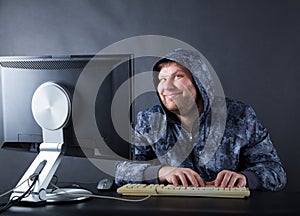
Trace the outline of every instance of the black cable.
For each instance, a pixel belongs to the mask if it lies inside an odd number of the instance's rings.
[[[15,205],[20,202],[23,198],[28,196],[30,194],[31,190],[37,181],[39,176],[35,174],[31,176],[28,180],[33,180],[32,184],[30,186],[27,190],[27,191],[22,194],[21,196],[17,197],[18,198],[14,200],[15,197],[13,197],[6,203],[4,203],[0,205],[0,213],[2,213],[8,209],[12,206]]]

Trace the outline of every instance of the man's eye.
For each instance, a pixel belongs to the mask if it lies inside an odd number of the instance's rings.
[[[185,76],[183,75],[179,75],[181,74],[174,76],[177,78],[181,78]]]

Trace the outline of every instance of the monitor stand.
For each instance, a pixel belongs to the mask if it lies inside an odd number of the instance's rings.
[[[21,202],[32,203],[51,203],[77,201],[88,199],[90,197],[82,195],[91,195],[92,193],[87,190],[79,188],[62,188],[53,190],[47,189],[61,161],[64,154],[64,144],[63,129],[69,120],[71,111],[71,103],[69,95],[63,87],[52,82],[46,82],[37,88],[32,99],[32,112],[36,121],[42,129],[43,135],[43,143],[40,144],[39,149],[40,151],[15,188],[10,197],[11,200],[14,200],[21,196],[29,190],[31,185],[34,183],[33,176],[38,175],[38,178],[32,188],[26,196],[21,199]]]

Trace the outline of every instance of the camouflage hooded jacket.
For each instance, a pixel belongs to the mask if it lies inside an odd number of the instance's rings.
[[[286,185],[286,174],[267,130],[258,120],[252,107],[241,102],[223,97],[218,88],[217,80],[213,78],[212,69],[204,57],[196,51],[178,49],[166,55],[155,64],[153,72],[154,85],[157,85],[157,78],[156,67],[161,60],[168,59],[177,62],[184,66],[191,72],[196,85],[203,99],[204,109],[195,123],[192,132],[185,129],[177,118],[165,108],[162,103],[138,113],[135,131],[135,152],[134,161],[121,162],[116,165],[115,181],[118,186],[127,183],[158,183],[158,171],[161,166],[166,165],[190,168],[196,171],[204,181],[213,181],[221,170],[229,170],[239,172],[245,175],[247,179],[247,185],[250,189],[278,191]]]

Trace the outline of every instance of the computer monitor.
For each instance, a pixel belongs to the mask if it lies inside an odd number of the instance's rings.
[[[31,108],[32,97],[36,89],[42,84],[49,81],[54,82],[66,88],[72,98],[76,83],[85,66],[93,59],[93,66],[86,67],[93,68],[101,73],[101,68],[111,70],[99,88],[95,105],[95,112],[98,128],[103,138],[113,151],[126,158],[130,158],[130,146],[118,135],[113,126],[111,118],[111,103],[114,95],[122,83],[128,80],[132,75],[133,71],[133,67],[131,55],[108,55],[96,56],[86,55],[84,56],[76,56],[54,57],[49,56],[35,57],[1,57],[0,60],[1,97],[2,97],[1,103],[2,121],[1,148],[23,150],[37,152],[39,144],[43,141],[41,128],[34,119]],[[72,117],[64,130],[64,135],[66,147],[65,155],[78,156],[86,156],[78,144],[76,135],[72,123]],[[128,102],[130,102],[131,92],[128,88]],[[82,104],[82,106],[91,106],[88,104]],[[95,149],[90,149],[93,153]],[[98,142],[96,139],[92,141]]]
[[[92,55],[56,56],[41,56],[37,57],[29,56],[0,57],[1,101],[1,108],[2,125],[0,126],[1,132],[1,148],[8,149],[38,152],[41,154],[41,143],[45,142],[45,137],[52,142],[52,137],[55,141],[57,137],[62,136],[63,148],[57,157],[61,157],[61,154],[71,156],[103,158],[106,159],[113,158],[117,155],[129,159],[131,158],[130,128],[128,128],[128,139],[126,140],[118,135],[114,127],[111,116],[111,107],[114,96],[120,86],[125,82],[130,81],[125,92],[125,101],[130,104],[125,106],[130,107],[132,88],[131,78],[133,75],[133,58],[131,54],[121,54],[119,55]],[[96,124],[102,139],[104,140],[108,147],[103,149],[96,144],[100,142],[93,137],[89,137],[89,128],[86,128],[78,134],[74,126],[74,121],[72,109],[72,102],[76,94],[77,108],[77,114],[76,119],[80,119],[79,106],[86,107],[90,107],[94,112]],[[64,109],[66,112],[66,124],[60,125],[56,128],[51,128],[53,119],[49,118],[50,110],[47,115],[41,114],[35,110],[47,103],[51,103],[51,100],[61,100],[57,103],[63,104],[62,109],[60,107],[56,108],[59,116],[64,115]],[[85,83],[87,88],[77,87],[78,81],[83,75],[83,73],[91,73],[102,79],[96,89],[92,89],[92,94],[96,95],[95,100],[83,100],[77,99],[83,96],[88,98],[87,91],[89,83]],[[35,163],[25,178],[28,178],[32,173],[39,172],[53,162],[54,168],[49,168],[50,174],[45,181],[43,188],[47,186],[59,163],[58,161],[47,161],[47,159],[39,158]],[[33,202],[42,201],[39,195],[28,200]],[[128,118],[132,117],[131,111],[129,111]],[[59,123],[61,120],[53,120]],[[78,101],[83,101],[83,103],[78,103]],[[81,137],[84,142],[80,141]],[[109,149],[112,151],[105,151]]]

